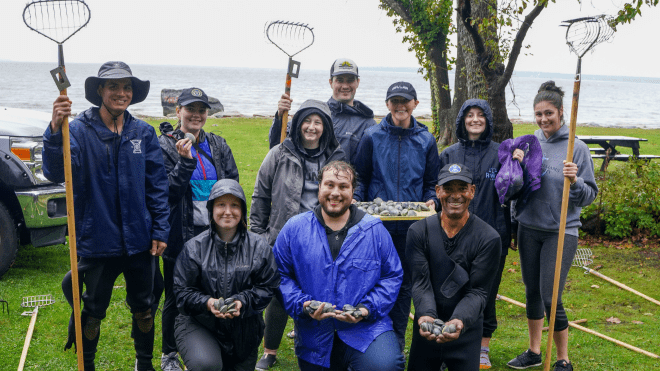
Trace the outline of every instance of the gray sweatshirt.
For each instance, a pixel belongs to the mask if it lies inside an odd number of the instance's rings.
[[[566,158],[568,144],[569,130],[568,126],[563,125],[554,135],[546,139],[541,129],[535,131],[535,135],[540,142],[543,154],[541,188],[531,193],[526,203],[520,201],[516,203],[516,220],[526,227],[539,230],[559,232],[563,186],[563,162]],[[581,208],[592,203],[598,192],[594,176],[594,168],[589,149],[585,143],[576,138],[574,146],[573,162],[578,166],[577,182],[570,187],[566,227],[566,234],[578,237],[578,229],[581,225],[580,218]]]

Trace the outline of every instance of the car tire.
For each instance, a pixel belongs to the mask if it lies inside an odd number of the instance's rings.
[[[14,221],[11,215],[3,203],[0,202],[0,277],[12,266],[15,260],[19,243],[18,240],[18,235]]]

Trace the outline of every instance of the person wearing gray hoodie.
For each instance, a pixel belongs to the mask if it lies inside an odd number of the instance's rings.
[[[269,244],[273,246],[281,229],[290,218],[300,213],[312,210],[318,205],[318,180],[315,176],[324,165],[336,160],[345,160],[345,154],[334,134],[330,109],[325,102],[314,100],[307,100],[301,106],[294,116],[290,126],[290,135],[281,143],[272,148],[266,156],[259,170],[255,184],[249,218],[251,231],[266,236]],[[264,355],[257,365],[257,369],[265,370],[275,364],[277,351],[289,317],[276,296],[266,310],[265,319]]]
[[[570,182],[570,190],[560,278],[559,296],[557,301],[554,339],[557,351],[557,360],[554,371],[572,371],[573,367],[568,357],[568,320],[562,304],[561,296],[568,272],[577,249],[581,208],[589,205],[596,197],[598,190],[594,175],[594,168],[589,149],[582,141],[575,139],[573,162],[565,162],[569,136],[569,128],[563,124],[563,92],[552,80],[541,85],[534,101],[534,109],[536,122],[540,129],[534,133],[540,143],[543,154],[541,187],[530,195],[527,200],[519,200],[516,204],[516,219],[518,223],[518,240],[522,274],[526,292],[526,309],[529,331],[529,349],[507,363],[510,368],[521,369],[537,366],[542,363],[541,344],[544,313],[550,315],[553,287],[555,262],[559,235],[563,184],[566,177]]]

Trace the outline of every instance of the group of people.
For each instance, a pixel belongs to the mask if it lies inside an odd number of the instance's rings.
[[[552,81],[542,85],[534,102],[537,146],[503,146],[493,141],[493,116],[487,101],[472,98],[464,103],[455,122],[458,142],[439,153],[434,135],[412,115],[418,103],[416,90],[409,82],[396,82],[387,89],[385,101],[390,113],[377,125],[372,110],[354,98],[360,82],[358,66],[350,59],[341,58],[332,63],[329,82],[333,95],[327,102],[308,100],[301,104],[287,127],[287,138],[280,143],[281,119],[292,106],[290,95],[282,94],[269,135],[270,149],[258,172],[249,212],[232,151],[222,137],[203,130],[210,104],[202,88],[184,89],[177,101],[177,124],[161,123],[159,138],[152,127],[127,113],[128,106],[145,100],[150,83],[136,78],[124,62],[107,62],[85,82],[85,97],[95,106],[77,116],[70,126],[76,232],[78,248],[85,370],[93,370],[98,341],[116,277],[123,272],[126,283],[126,300],[133,317],[132,335],[136,352],[135,370],[153,370],[154,319],[163,290],[161,368],[165,371],[183,370],[179,355],[188,370],[267,370],[277,362],[277,353],[289,316],[294,322],[295,351],[300,370],[403,370],[406,362],[404,351],[412,300],[415,310],[407,370],[473,370],[490,368],[489,341],[497,327],[495,301],[508,249],[518,245],[527,300],[529,348],[507,364],[518,370],[539,365],[542,321],[550,309],[563,180],[568,177],[571,183],[560,294],[577,247],[580,208],[592,202],[598,192],[588,148],[576,139],[574,162],[564,162],[569,132],[563,121],[563,92]],[[52,121],[44,135],[44,174],[52,181],[63,182],[64,172],[61,125],[72,110],[68,96],[59,96],[54,103]],[[423,203],[438,213],[417,221],[382,221],[355,206],[356,201],[386,200]],[[556,371],[573,370],[567,353],[568,321],[559,297],[555,327]],[[513,183],[503,200],[498,194],[496,177],[506,156],[524,171],[524,185]],[[71,319],[67,348],[76,341]],[[68,274],[62,286],[70,299],[71,285]],[[159,267],[158,256],[163,256],[163,273]],[[264,355],[257,355],[263,338]]]

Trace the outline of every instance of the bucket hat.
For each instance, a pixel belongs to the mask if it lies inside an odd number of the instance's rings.
[[[85,81],[85,98],[91,103],[100,107],[102,103],[102,99],[98,93],[98,88],[101,83],[107,80],[115,79],[130,78],[132,83],[133,93],[132,99],[129,105],[139,103],[145,100],[148,94],[150,87],[150,82],[147,80],[143,81],[133,76],[130,68],[126,63],[118,61],[111,61],[103,64],[100,68],[97,76],[88,77]]]

